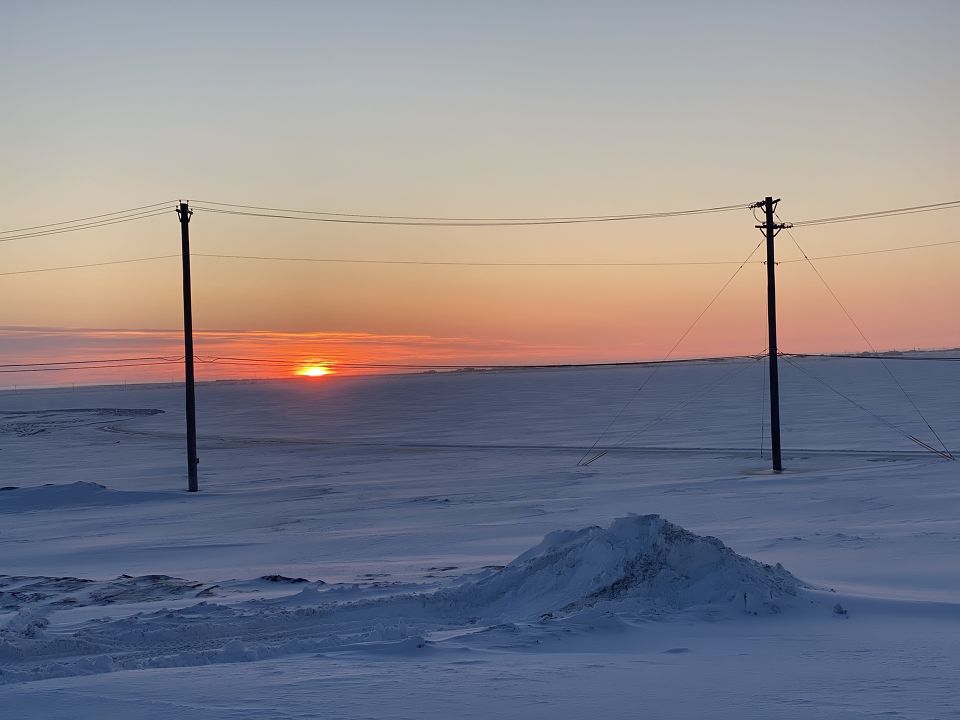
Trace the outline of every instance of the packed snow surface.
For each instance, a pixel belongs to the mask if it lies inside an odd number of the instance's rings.
[[[763,414],[763,363],[719,362],[664,366],[610,427],[598,446],[609,451],[587,466],[577,463],[650,372],[648,368],[472,373],[199,385],[200,494],[185,493],[182,386],[0,392],[0,708],[16,718],[305,718],[558,718],[659,716],[674,718],[959,718],[956,679],[960,674],[960,488],[956,463],[927,452],[907,436],[937,444],[912,402],[955,454],[960,448],[956,363],[889,362],[909,401],[877,362],[805,359],[781,367],[785,473],[770,474]],[[811,376],[843,390],[842,398]]]
[[[66,484],[55,484],[49,483],[41,486],[21,488],[10,486],[0,489],[0,513],[17,513],[33,511],[46,511],[58,508],[104,505],[121,505],[143,501],[163,499],[166,495],[162,493],[112,490],[98,483],[80,481]]]

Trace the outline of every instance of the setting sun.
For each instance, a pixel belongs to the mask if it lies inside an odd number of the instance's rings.
[[[295,373],[299,375],[309,377],[320,377],[328,375],[332,372],[328,367],[320,365],[310,365],[299,368]]]

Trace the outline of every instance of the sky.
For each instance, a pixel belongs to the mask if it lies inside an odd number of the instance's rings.
[[[0,242],[0,273],[179,254],[180,234],[173,206],[178,199],[348,213],[469,217],[527,217],[643,213],[749,203],[774,195],[784,222],[960,199],[960,45],[960,4],[953,2],[464,2],[72,2],[7,0],[0,32],[2,228],[28,227],[168,201],[170,215],[81,231]],[[301,362],[522,363],[649,360],[664,358],[738,265],[581,267],[425,266],[263,261],[194,257],[193,290],[197,354],[291,360],[256,368],[260,376],[288,374]],[[739,262],[752,257],[672,354],[683,357],[755,353],[765,349],[765,268],[750,253],[761,239],[750,211],[613,223],[520,227],[398,227],[324,223],[214,214],[197,209],[190,226],[193,253],[333,259],[496,262]],[[131,264],[0,276],[0,356],[7,363],[182,354],[180,261],[173,257]],[[872,346],[879,348],[960,347],[958,244],[818,261],[816,266]],[[867,351],[868,345],[808,264],[786,261],[777,267],[781,349],[788,352]],[[876,220],[799,228],[777,239],[778,260],[816,257],[955,240],[959,209]],[[170,379],[179,370],[165,365],[91,372],[6,373],[0,386],[109,380]],[[250,368],[205,363],[201,378],[250,376]]]

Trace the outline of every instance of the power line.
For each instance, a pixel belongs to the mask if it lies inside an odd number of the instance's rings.
[[[611,262],[583,262],[459,261],[394,260],[372,259],[295,257],[229,254],[220,253],[192,253],[192,257],[257,261],[300,262],[327,264],[351,264],[470,267],[665,267],[741,265],[740,261],[715,261]],[[163,255],[74,265],[0,272],[0,276],[29,274],[152,261],[180,257],[180,255]],[[949,245],[960,244],[960,240],[831,255],[809,257],[814,261],[870,255]],[[807,258],[779,260],[778,264],[807,262]],[[764,261],[750,261],[745,264],[762,264]]]
[[[316,364],[327,364],[332,367],[355,368],[443,369],[548,369],[637,366],[707,362],[753,359],[755,355],[716,356],[680,359],[648,360],[637,360],[606,362],[531,364],[503,364],[473,363],[451,364],[367,363],[315,360]],[[909,357],[859,354],[855,355],[796,353],[780,353],[780,357],[838,359],[872,359],[930,361],[960,361],[960,357]],[[287,366],[309,362],[303,358],[250,358],[227,356],[197,356],[198,362],[227,362],[282,365]],[[919,350],[916,352],[935,352],[931,350]]]
[[[730,260],[709,261],[615,262],[591,262],[583,261],[561,262],[487,261],[447,261],[322,258],[228,254],[222,253],[193,253],[193,257],[200,257],[264,261],[278,261],[347,264],[414,265],[433,266],[526,267],[647,267],[670,266],[707,266],[740,265],[742,261]],[[808,260],[825,260],[904,251],[959,244],[960,240],[952,240],[933,243],[812,257]],[[779,260],[778,264],[806,262],[807,258]],[[764,264],[764,261],[749,261],[745,264]]]
[[[351,264],[470,267],[663,267],[740,265],[739,261],[721,261],[601,262],[468,261],[441,261],[419,260],[293,257],[215,253],[194,253],[193,257],[258,261],[299,262],[334,264]],[[166,210],[150,210],[130,215],[84,224],[2,238],[2,242],[76,231],[158,216],[166,214]],[[780,260],[781,264],[854,257],[960,244],[960,239],[940,242],[820,256],[809,258]],[[28,274],[142,262],[179,257],[175,254],[104,262],[0,272],[0,276]],[[68,221],[33,227],[41,228],[64,224]],[[637,218],[641,216],[616,216],[620,219]],[[697,211],[679,211],[692,213]]]
[[[923,357],[902,355],[868,354],[836,354],[822,353],[818,354],[812,353],[781,353],[782,357],[806,358],[841,359],[864,360],[905,361],[950,362],[956,362],[960,361],[960,356]],[[937,352],[934,350],[917,350],[916,352]]]
[[[748,355],[713,356],[677,359],[552,363],[518,363],[510,364],[477,362],[471,363],[416,363],[357,362],[333,360],[319,360],[301,357],[250,357],[207,355],[195,355],[196,362],[210,364],[257,365],[288,367],[312,362],[336,368],[353,369],[471,370],[537,370],[578,368],[631,367],[672,364],[711,363],[754,359],[757,354]],[[183,363],[183,355],[177,356],[152,356],[120,357],[39,362],[0,364],[0,369],[13,372],[35,368],[59,367],[63,369],[86,370],[112,366],[119,363],[170,364]],[[783,358],[861,359],[960,362],[960,356],[934,357],[898,356],[854,354],[780,353]]]
[[[606,455],[609,451],[623,446],[628,442],[634,440],[656,425],[668,419],[671,415],[710,393],[715,387],[751,366],[749,362],[743,362],[743,364],[736,365],[718,378],[711,382],[697,389],[686,398],[665,412],[654,418],[638,430],[632,432],[612,446],[601,449],[588,460],[581,465],[588,465]],[[745,356],[740,360],[757,362],[764,359],[764,353],[759,353],[755,355]]]
[[[636,361],[507,364],[493,363],[394,363],[333,361],[314,361],[332,368],[353,369],[451,370],[541,370],[558,369],[631,367],[662,364],[708,363],[747,359],[754,356],[719,356],[668,360]],[[184,356],[142,356],[138,357],[107,358],[92,360],[71,360],[43,362],[0,364],[0,371],[9,372],[59,370],[92,370],[118,366],[125,367],[160,364],[178,364],[183,362]],[[255,358],[231,356],[212,356],[196,355],[195,360],[202,364],[228,364],[244,366],[261,366],[288,367],[302,365],[310,361],[303,358]]]
[[[656,366],[605,427],[589,449],[577,462],[578,466],[591,463],[606,453],[609,449],[603,449],[596,455],[589,460],[585,458],[595,453],[598,446],[612,426],[616,423],[629,406],[635,400],[654,377],[660,366]],[[680,336],[661,361],[666,361],[673,353],[732,282],[743,268],[750,260],[763,243],[762,239],[727,280],[723,284],[712,298]]]
[[[718,266],[741,265],[740,261],[730,260],[711,261],[615,262],[578,262],[472,261],[444,261],[384,259],[327,258],[249,255],[218,253],[192,253],[192,257],[256,261],[297,262],[328,264],[360,264],[377,265],[457,267],[649,267]],[[180,257],[180,255],[162,255],[85,264],[0,272],[0,276],[28,274],[153,261]],[[960,240],[831,255],[809,257],[814,261],[878,254],[949,245],[960,244]],[[787,264],[807,262],[807,258],[779,260],[777,264]],[[745,264],[762,264],[764,261],[750,261]]]
[[[740,261],[675,261],[653,262],[566,262],[484,261],[447,261],[401,260],[326,258],[268,256],[209,253],[193,253],[192,257],[198,257],[263,261],[300,262],[319,263],[434,266],[506,267],[643,267],[740,265]]]
[[[694,210],[628,215],[533,219],[497,220],[444,219],[440,218],[421,220],[417,219],[405,220],[376,219],[377,216],[363,217],[316,216],[283,214],[271,212],[259,212],[221,209],[196,205],[192,206],[194,210],[219,214],[320,222],[375,225],[433,227],[478,227],[550,225],[616,222],[685,216],[729,211],[737,209],[746,209],[747,204]]]
[[[613,362],[509,364],[487,363],[465,363],[453,364],[431,363],[382,363],[368,362],[316,361],[317,364],[327,364],[334,368],[362,369],[366,368],[403,369],[467,370],[478,369],[505,370],[536,369],[551,369],[632,366],[705,362],[716,362],[741,359],[753,356],[722,356],[669,360],[627,361]],[[276,358],[249,358],[229,356],[196,356],[199,362],[213,363],[222,361],[227,362],[282,365],[301,365],[306,362],[303,357],[294,359]]]
[[[922,447],[945,459],[954,460],[953,456],[945,446],[942,451],[932,447],[918,438],[910,434],[880,415],[869,410],[863,405],[830,384],[820,377],[808,371],[788,357],[783,357],[787,363],[859,409],[871,417]]]
[[[809,260],[824,260],[896,252],[942,246],[960,244],[960,240],[952,240],[933,243],[872,250],[830,255],[809,258]],[[806,262],[808,258],[779,260],[777,264],[784,264],[802,262]]]
[[[902,215],[930,212],[960,208],[960,199],[938,203],[897,208],[863,213],[861,213],[798,221],[792,223],[792,227],[800,227],[849,222]]]
[[[70,220],[20,228],[0,231],[0,235],[23,232],[63,225],[69,225],[111,216],[123,215],[151,208],[155,208],[175,202],[172,200],[159,203],[155,203],[138,207]]]
[[[181,362],[184,356],[142,356],[140,357],[92,359],[86,360],[74,360],[43,362],[4,364],[0,364],[0,368],[25,368],[51,366],[78,365],[89,365],[101,363],[121,363],[141,361],[150,361]]]
[[[75,265],[42,268],[13,271],[0,272],[0,276],[31,274],[67,270],[135,263],[174,258],[179,258],[181,255],[163,255],[159,256],[127,259]]]
[[[0,369],[0,373],[46,372],[56,372],[74,370],[93,370],[119,368],[139,367],[175,364],[169,361],[159,361],[155,362],[133,363],[126,363],[80,367],[36,367],[16,369]]]
[[[198,200],[199,205],[213,205],[221,207],[305,215],[323,216],[331,218],[345,218],[369,220],[411,221],[433,223],[505,223],[509,224],[571,222],[591,222],[646,219],[702,214],[727,211],[747,208],[748,204],[739,204],[687,210],[644,213],[574,216],[524,217],[443,217],[345,213],[309,210],[300,210],[226,203]],[[211,208],[200,208],[210,211],[228,212]]]
[[[876,349],[834,291],[815,264],[807,255],[794,236],[789,227],[785,227],[788,235],[814,271],[824,286],[873,353],[877,353]],[[943,448],[944,453],[951,459],[953,458],[942,439],[923,414],[919,407],[881,357],[881,365],[913,408],[916,413]]]
[[[194,206],[197,210],[221,214],[300,220],[386,225],[443,226],[490,226],[535,225],[612,222],[677,217],[722,212],[749,208],[749,203],[673,211],[613,215],[491,218],[411,216],[397,215],[369,215],[307,210],[300,210],[204,201],[199,202],[219,207]],[[0,242],[58,234],[147,218],[165,214],[166,210],[161,208],[172,200],[133,208],[63,221],[0,231]],[[793,222],[794,228],[959,208],[960,200]],[[820,257],[814,259],[829,259],[953,244],[959,241],[946,242]],[[336,260],[326,262],[348,262]],[[723,264],[734,264],[734,260]]]
[[[146,211],[126,216],[116,218],[97,221],[55,229],[32,232],[23,234],[0,238],[0,242],[6,242],[18,240],[60,234],[89,229],[96,228],[154,217],[167,214],[169,210],[157,210],[153,211]]]

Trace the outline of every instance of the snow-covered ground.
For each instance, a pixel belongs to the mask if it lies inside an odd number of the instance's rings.
[[[586,717],[759,718],[960,718],[960,466],[923,450],[884,422],[935,445],[935,440],[877,360],[809,359],[781,366],[786,473],[772,475],[761,452],[764,363],[718,362],[663,366],[599,443],[614,449],[585,467],[576,463],[652,369],[635,367],[203,384],[198,388],[201,494],[185,494],[182,387],[155,386],[0,393],[0,545],[0,709],[10,718],[310,718],[582,718]],[[960,452],[960,376],[955,363],[892,361],[888,365],[951,451]],[[836,395],[808,375],[820,377],[878,418]]]

